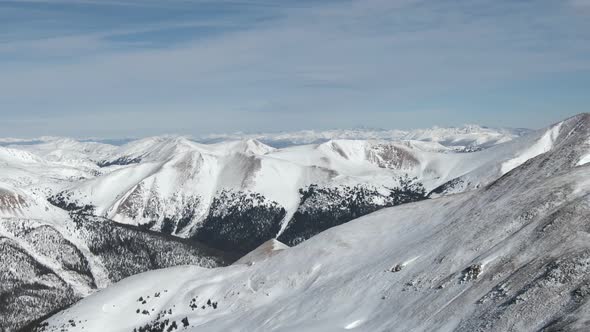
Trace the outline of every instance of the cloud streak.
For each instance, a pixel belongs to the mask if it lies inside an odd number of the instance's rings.
[[[0,42],[0,92],[1,112],[19,112],[24,122],[42,114],[61,118],[65,124],[54,123],[55,131],[44,134],[61,134],[74,124],[66,119],[80,119],[89,113],[103,120],[79,125],[91,135],[99,135],[105,124],[117,121],[118,113],[125,112],[125,126],[134,127],[133,118],[144,118],[154,122],[133,135],[170,132],[176,124],[188,134],[227,130],[275,130],[323,126],[381,125],[387,127],[425,126],[435,123],[420,123],[405,114],[409,111],[456,109],[447,113],[433,110],[431,121],[458,121],[483,122],[491,119],[489,104],[506,105],[515,99],[514,94],[523,93],[532,99],[521,111],[522,119],[537,106],[542,95],[552,90],[551,84],[536,90],[524,89],[529,82],[550,80],[557,75],[572,84],[585,80],[590,67],[589,22],[569,6],[550,2],[458,1],[365,0],[355,1],[274,5],[270,2],[226,2],[224,8],[207,1],[175,2],[172,7],[205,6],[204,13],[177,22],[165,16],[155,21],[142,17],[132,24],[115,24],[115,28],[36,39]],[[195,28],[182,42],[170,42],[170,35],[154,33],[176,28]],[[561,117],[564,113],[546,110],[539,122]],[[118,40],[117,36],[140,34],[137,38]],[[226,27],[215,35],[205,28]],[[490,124],[523,126],[527,123],[488,123]],[[513,87],[501,93],[491,92],[509,86]],[[481,110],[471,114],[471,107],[479,105]],[[122,1],[116,7],[128,3],[139,7],[136,2]],[[263,10],[239,11],[237,7]],[[178,120],[168,118],[167,112],[172,112]],[[580,102],[588,100],[576,95]]]

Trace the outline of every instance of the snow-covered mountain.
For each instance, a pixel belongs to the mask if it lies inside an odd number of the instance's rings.
[[[572,161],[559,167],[563,172],[589,161],[588,139],[579,139],[568,149],[562,148],[569,137],[579,137],[589,116],[582,115],[521,137],[499,138],[494,141],[481,135],[477,148],[459,149],[451,142],[465,142],[460,129],[451,140],[440,129],[403,140],[373,139],[367,140],[333,139],[319,143],[276,148],[253,139],[204,144],[183,137],[165,136],[135,140],[121,146],[59,138],[47,138],[35,143],[0,147],[0,240],[4,249],[0,254],[0,270],[4,272],[0,291],[3,301],[0,326],[21,327],[33,320],[72,303],[123,278],[140,272],[187,263],[208,267],[225,265],[258,247],[228,271],[236,269],[244,263],[255,266],[266,257],[281,257],[295,249],[285,249],[276,239],[296,248],[308,246],[306,240],[323,231],[384,208],[451,194],[470,192],[456,197],[469,197],[513,173],[538,157],[562,151],[576,151],[560,159]],[[153,320],[152,312],[145,308],[139,311],[145,324]],[[199,304],[200,310],[218,310],[206,303]],[[406,214],[404,218],[415,220],[422,218]],[[424,203],[423,209],[431,209],[430,203]],[[196,298],[190,308],[197,310]]]
[[[294,245],[328,228],[382,208],[426,198],[426,194],[438,195],[474,189],[495,179],[506,171],[502,163],[523,161],[552,143],[545,138],[546,129],[513,140],[521,131],[496,130],[475,126],[461,128],[420,130],[402,134],[419,140],[336,140],[277,149],[253,139],[206,144],[197,143],[183,137],[165,136],[142,139],[119,146],[46,137],[40,144],[15,145],[2,150],[17,152],[30,159],[26,171],[40,167],[33,175],[15,175],[9,172],[6,182],[26,186],[31,192],[40,192],[54,205],[71,212],[89,214],[185,238],[193,238],[219,249],[245,253],[273,237]],[[492,145],[487,149],[468,153],[458,152],[455,145],[468,140],[480,149]],[[42,170],[54,170],[52,174]]]
[[[43,158],[50,161],[60,162],[64,164],[70,164],[74,166],[86,166],[91,168],[96,167],[96,162],[101,160],[104,156],[115,151],[116,147],[112,145],[94,142],[82,142],[69,138],[56,138],[52,139],[47,139],[41,143],[36,144],[16,145],[10,146],[13,148],[30,152]]]
[[[393,141],[377,140],[332,140],[322,143],[276,149],[253,139],[207,144],[198,143],[182,137],[154,137],[131,142],[115,149],[85,148],[92,153],[81,160],[97,160],[96,151],[106,151],[98,162],[97,176],[70,183],[48,200],[55,205],[68,210],[87,213],[185,238],[193,238],[219,249],[246,253],[269,239],[277,237],[290,245],[296,244],[323,230],[385,207],[423,199],[431,191],[437,195],[474,189],[495,179],[507,171],[504,163],[512,162],[515,166],[551,145],[544,135],[555,128],[536,132],[480,151],[465,153],[432,141],[408,140]],[[47,150],[33,146],[28,151]]]
[[[78,300],[125,277],[149,270],[185,264],[213,267],[229,263],[234,259],[196,243],[190,243],[174,238],[115,223],[109,220],[90,216],[71,216],[65,211],[49,204],[45,199],[17,188],[0,183],[0,272],[0,330],[16,330],[41,317],[72,304]]]
[[[476,125],[465,125],[461,127],[450,127],[446,128],[436,127],[427,129],[401,130],[370,129],[366,128],[352,129],[340,129],[320,131],[316,130],[306,130],[287,132],[248,134],[244,133],[222,134],[211,134],[193,138],[198,142],[207,143],[232,140],[255,139],[274,147],[286,147],[296,145],[315,144],[322,143],[332,140],[384,140],[389,141],[412,140],[431,142],[436,142],[458,151],[472,151],[487,148],[528,134],[532,131],[528,129],[493,128]]]
[[[588,237],[590,206],[590,114],[582,114],[559,123],[517,142],[497,146],[490,157],[494,162],[484,161],[470,165],[484,157],[471,154],[456,162],[439,181],[453,180],[461,172],[460,181],[470,182],[473,190],[384,209],[325,231],[294,247],[286,248],[275,241],[263,244],[242,261],[230,266],[210,269],[186,266],[144,273],[124,280],[83,300],[40,325],[42,331],[171,331],[179,329],[198,331],[345,331],[537,331],[586,330],[590,321],[590,244]],[[331,149],[353,160],[355,149]],[[306,149],[309,163],[317,157]],[[289,153],[275,158],[289,161]],[[485,178],[475,185],[476,174]],[[423,158],[410,165],[422,165]]]
[[[265,241],[276,236],[288,226],[301,204],[302,193],[314,184],[346,199],[361,191],[367,191],[368,200],[379,206],[387,205],[391,192],[400,185],[400,178],[416,168],[416,160],[407,151],[430,154],[431,147],[410,147],[409,143],[385,143],[361,141],[342,141],[277,150],[254,140],[236,141],[208,145],[195,143],[184,138],[166,138],[145,139],[125,145],[99,163],[106,174],[72,184],[49,199],[56,205],[69,210],[81,210],[117,221],[184,237],[193,237],[223,249],[248,251]]]
[[[193,141],[206,144],[231,141],[256,140],[276,148],[282,148],[296,145],[317,144],[333,140],[380,140],[387,141],[416,140],[428,142],[436,142],[457,151],[472,151],[487,148],[529,134],[533,130],[521,128],[494,128],[471,124],[467,124],[460,127],[435,127],[424,129],[415,129],[411,130],[359,128],[354,129],[306,130],[262,133],[238,133],[211,134],[191,137]],[[48,144],[69,138],[44,136],[35,138],[0,138],[0,146],[22,146],[42,144]],[[110,144],[119,146],[135,140],[128,138],[116,139],[94,138],[84,138],[77,141],[84,143]]]
[[[193,264],[210,267],[228,264],[234,260],[233,256],[210,249],[201,244],[150,232],[97,217],[70,214],[48,202],[47,197],[60,186],[89,177],[96,176],[84,165],[76,162],[73,167],[69,161],[51,162],[37,155],[24,151],[0,147],[0,331],[10,331],[17,330],[37,319],[68,306],[82,298],[125,277],[149,270],[185,264]]]

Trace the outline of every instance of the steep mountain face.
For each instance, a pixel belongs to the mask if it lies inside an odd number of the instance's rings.
[[[119,147],[96,143],[81,143],[66,139],[57,139],[22,147],[31,159],[26,169],[33,171],[26,189],[38,193],[54,205],[69,212],[89,214],[179,237],[196,239],[221,250],[246,253],[269,239],[278,238],[290,245],[294,245],[326,229],[383,208],[435,196],[475,189],[494,180],[506,172],[507,167],[529,158],[545,148],[546,134],[550,129],[533,133],[525,137],[514,139],[521,132],[501,131],[473,126],[470,127],[407,132],[403,135],[420,140],[387,141],[383,140],[330,140],[323,143],[276,149],[251,139],[210,144],[200,144],[181,137],[155,137],[134,141]],[[493,146],[480,152],[459,153],[455,147],[468,141],[480,148]],[[22,176],[12,175],[6,180],[22,184]],[[42,168],[54,170],[52,176],[40,176]],[[77,176],[64,176],[64,169]],[[510,141],[504,144],[495,144],[501,141]]]
[[[0,326],[2,330],[11,331],[19,329],[36,319],[66,307],[79,300],[82,296],[77,294],[73,287],[65,281],[56,273],[41,263],[17,242],[4,236],[0,236],[0,267],[3,271],[0,275]],[[74,256],[72,260],[79,258]]]
[[[67,237],[54,227],[36,220],[26,219],[3,219],[0,237],[0,269],[2,273],[0,324],[4,330],[16,330],[45,315],[68,306],[82,298],[121,279],[138,273],[161,268],[188,264],[209,267],[224,265],[234,260],[233,256],[227,256],[194,244],[110,222],[88,218],[79,218],[77,227],[80,236],[74,239]]]
[[[130,142],[122,146],[60,138],[46,137],[34,141],[4,140],[0,152],[0,267],[3,272],[0,292],[2,328],[17,329],[36,319],[73,303],[84,297],[121,279],[144,271],[184,264],[212,267],[230,263],[238,257],[230,252],[245,253],[275,237],[293,246],[325,230],[382,208],[424,199],[427,191],[469,172],[474,165],[484,165],[490,160],[474,153],[456,153],[470,146],[486,147],[519,136],[508,132],[499,133],[474,127],[468,130],[434,130],[420,134],[412,132],[416,139],[389,141],[382,134],[370,137],[386,140],[356,140],[320,139],[321,143],[282,149],[273,148],[253,139],[207,144],[199,144],[181,137],[155,137]],[[470,169],[463,167],[465,158],[471,158]],[[465,136],[480,137],[465,144]],[[347,134],[333,137],[355,138]]]
[[[201,145],[182,139],[162,138],[135,142],[123,147],[111,160],[138,160],[127,165],[103,167],[107,174],[74,184],[49,198],[51,203],[65,210],[88,213],[153,230],[186,238],[194,238],[224,250],[247,252],[281,233],[291,221],[300,220],[302,216],[293,219],[301,205],[303,192],[311,185],[319,185],[339,196],[345,210],[326,225],[333,225],[350,220],[362,213],[367,213],[381,207],[397,204],[402,201],[391,196],[401,184],[402,178],[419,167],[411,143],[372,143],[361,141],[343,141],[302,147],[291,150],[276,150],[254,141],[234,142],[212,145]],[[293,234],[300,240],[327,228],[320,224],[305,230],[306,234]],[[415,148],[418,153],[443,153],[430,151],[435,147],[419,144],[421,149]],[[364,200],[354,198],[356,193],[371,192],[372,198]],[[330,215],[317,213],[311,222],[319,217],[325,218]],[[313,208],[311,204],[307,204],[307,211]]]
[[[348,330],[371,331],[535,331],[586,330],[589,324],[590,306],[590,227],[590,166],[586,165],[590,151],[590,115],[584,114],[570,119],[538,135],[535,144],[550,131],[550,148],[535,149],[535,156],[520,163],[522,155],[532,155],[529,149],[516,149],[496,166],[500,171],[507,160],[511,169],[496,179],[472,191],[384,209],[325,231],[294,247],[284,248],[273,254],[274,243],[259,248],[243,263],[221,268],[207,269],[187,266],[149,272],[126,279],[54,316],[41,325],[41,331],[98,331],[106,329],[113,331],[166,331],[173,326],[190,330],[225,331],[239,330],[292,331],[337,331]]]
[[[125,322],[125,329],[169,329],[174,320],[179,328],[204,324],[214,330],[232,329],[239,316],[252,327],[268,325],[269,329],[309,329],[297,316],[292,323],[269,323],[271,298],[296,310],[310,300],[305,296],[310,288],[321,293],[343,279],[349,280],[346,289],[375,293],[375,289],[362,288],[363,276],[388,259],[384,253],[404,252],[411,243],[430,255],[428,259],[411,257],[389,268],[400,274],[413,264],[421,274],[416,279],[395,281],[391,286],[378,275],[376,287],[388,292],[416,290],[418,294],[389,308],[397,308],[397,321],[413,320],[412,305],[430,306],[417,295],[431,296],[435,281],[447,289],[441,278],[455,273],[461,285],[478,279],[490,267],[478,262],[474,253],[504,246],[497,242],[514,238],[506,254],[514,275],[530,284],[533,272],[578,259],[558,250],[561,256],[544,258],[540,263],[526,262],[535,251],[525,251],[529,256],[513,251],[530,241],[544,249],[551,242],[513,236],[520,226],[553,215],[561,201],[574,209],[557,213],[572,216],[573,229],[579,232],[584,193],[582,166],[590,160],[589,116],[584,114],[522,137],[482,134],[482,128],[414,132],[403,137],[415,140],[328,140],[322,143],[276,149],[251,139],[202,145],[180,137],[154,137],[118,146],[53,138],[22,146],[0,147],[0,271],[6,271],[0,279],[1,327],[13,330],[58,309],[63,308],[123,278],[149,270],[185,264],[213,267],[221,266],[258,247],[246,264],[258,267],[244,271],[241,265],[211,272],[185,267],[192,277],[175,274],[173,279],[200,290],[205,279],[214,281],[204,288],[209,300],[190,298],[189,311],[152,306],[166,294],[184,298],[179,288],[156,291],[148,302],[146,294]],[[362,328],[391,330],[389,309],[383,309],[380,324],[360,320],[334,328],[330,300],[319,300],[309,308],[322,313],[318,329]],[[375,214],[354,223],[375,223],[374,228],[339,227],[365,242],[367,247],[327,229],[388,207],[456,193],[461,194],[412,205],[419,211],[401,207]],[[505,314],[509,322],[513,312],[494,302],[486,311],[470,310],[480,316],[463,317],[456,326],[467,330],[482,321],[491,321]],[[554,327],[570,326],[584,309],[570,304],[561,309],[562,316],[546,310]],[[445,294],[441,295],[450,303],[465,296],[465,303],[476,303],[468,291]],[[75,329],[84,326],[81,319],[52,324],[53,327]],[[392,221],[406,226],[401,234],[386,235]],[[263,308],[258,317],[237,309],[255,305]],[[325,253],[343,247],[352,251],[338,259]],[[365,308],[377,308],[390,296],[386,293],[375,303],[367,300]],[[286,255],[300,267],[294,269],[276,260]],[[451,251],[450,255],[434,259],[434,247]],[[305,271],[307,254],[317,257],[316,265]],[[432,316],[449,314],[452,309],[427,310]],[[480,241],[478,245],[460,237],[461,230]],[[573,289],[579,302],[584,287]],[[326,247],[318,238],[337,242]],[[347,317],[359,310],[343,308]],[[286,249],[275,238],[297,248]],[[339,290],[326,295],[339,299]],[[426,325],[407,328],[439,329]],[[354,257],[354,250],[370,256]],[[497,265],[501,276],[506,265]],[[161,274],[153,273],[162,280],[169,280]],[[225,300],[233,305],[222,309]],[[463,245],[460,250],[447,243]],[[529,288],[514,286],[522,292]],[[451,306],[439,301],[441,307]]]
[[[321,232],[331,227],[336,226],[383,208],[421,200],[426,198],[423,186],[407,177],[400,180],[400,186],[393,189],[385,189],[380,190],[364,186],[343,187],[329,188],[312,185],[300,191],[301,202],[297,210],[278,239],[289,245],[296,245]]]
[[[107,156],[101,162],[103,175],[74,184],[48,199],[58,206],[70,210],[84,210],[116,221],[187,238],[195,238],[223,250],[247,252],[269,239],[277,237],[290,245],[294,245],[326,229],[382,208],[424,199],[427,192],[432,196],[473,190],[494,180],[507,171],[506,165],[517,164],[551,147],[552,138],[560,128],[554,127],[478,152],[460,153],[435,141],[400,141],[332,140],[325,143],[275,149],[253,140],[205,145],[174,137],[151,138],[130,143]],[[467,129],[456,132],[458,141],[465,135],[475,133]],[[433,132],[420,134],[419,138],[434,137]],[[439,138],[451,134],[435,130]],[[411,185],[404,184],[408,177],[413,180]]]
[[[267,202],[263,196],[255,193],[233,192],[224,191],[213,199],[208,215],[193,237],[216,248],[233,248],[237,251],[249,251],[266,241],[275,237],[280,230],[281,222],[285,218],[286,211],[275,202]]]
[[[0,184],[0,272],[0,330],[12,331],[20,329],[35,320],[72,304],[82,298],[123,278],[149,270],[187,264],[212,267],[231,263],[235,258],[198,244],[120,224],[102,218],[80,215],[69,216],[66,212],[51,205],[43,198],[5,184]]]
[[[433,189],[430,193],[430,197],[463,192],[479,188],[484,185],[491,182],[507,173],[511,170],[531,159],[539,155],[550,151],[555,148],[558,136],[576,119],[584,117],[582,115],[553,125],[546,129],[540,130],[517,140],[501,145],[493,147],[476,154],[469,154],[467,158],[462,161],[472,166],[460,175]],[[474,160],[470,157],[483,157],[478,160]]]

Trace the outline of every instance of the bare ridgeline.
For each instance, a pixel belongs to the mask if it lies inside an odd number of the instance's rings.
[[[77,331],[129,330],[144,331],[170,331],[187,328],[211,331],[244,330],[330,330],[357,329],[366,331],[451,330],[469,331],[586,330],[590,323],[590,284],[589,199],[590,114],[581,114],[542,130],[462,151],[434,140],[414,141],[333,140],[321,143],[276,149],[254,140],[201,144],[178,138],[149,138],[120,147],[63,140],[0,148],[0,213],[1,323],[4,330]],[[167,267],[114,283],[131,275]]]

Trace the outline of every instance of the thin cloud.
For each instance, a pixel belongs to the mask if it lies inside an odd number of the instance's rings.
[[[590,9],[590,0],[570,0],[570,4],[575,7],[588,9],[589,7]]]
[[[140,25],[129,29],[111,29],[63,40],[42,41],[34,47],[38,54],[50,54],[52,50],[80,50],[74,60],[57,63],[37,60],[1,62],[0,103],[4,110],[15,110],[29,116],[35,116],[31,109],[40,109],[51,116],[59,115],[65,122],[91,112],[104,120],[79,125],[96,131],[98,124],[116,120],[121,131],[125,125],[133,126],[133,114],[142,114],[156,125],[167,111],[177,115],[165,120],[167,131],[176,124],[198,123],[193,129],[218,131],[241,125],[256,126],[299,126],[306,121],[322,120],[324,125],[331,120],[350,125],[386,121],[385,113],[396,114],[414,109],[450,109],[476,92],[484,96],[492,90],[524,80],[547,80],[556,75],[571,75],[590,70],[590,51],[583,41],[590,37],[572,23],[588,27],[588,22],[577,21],[562,11],[543,11],[533,4],[486,2],[475,5],[465,2],[379,1],[366,0],[291,7],[273,7],[268,13],[273,19],[260,22],[250,16],[242,17],[237,24],[233,17],[222,16],[177,23],[163,22]],[[235,25],[222,34],[196,38],[180,44],[164,43],[155,49],[112,41],[112,36],[139,31],[149,32],[175,25]],[[116,119],[120,110],[129,114],[123,123]],[[155,129],[146,123],[142,128],[148,133]],[[225,115],[213,120],[212,112]],[[251,116],[258,109],[264,116]],[[336,120],[334,114],[348,114]]]

